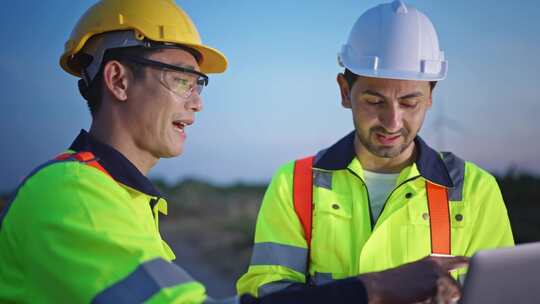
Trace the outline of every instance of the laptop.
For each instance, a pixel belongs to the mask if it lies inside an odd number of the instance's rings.
[[[475,254],[470,261],[469,268],[465,278],[463,289],[462,298],[459,303],[464,304],[481,304],[485,303],[492,304],[536,304],[540,303],[540,242],[536,242],[508,248],[480,251]]]

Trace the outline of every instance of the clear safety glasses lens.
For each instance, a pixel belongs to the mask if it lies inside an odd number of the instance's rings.
[[[207,82],[205,78],[199,75],[193,73],[176,71],[167,69],[163,69],[161,73],[161,81],[163,85],[177,95],[183,98],[187,98],[191,96],[195,92],[200,95],[203,89]]]
[[[190,97],[195,92],[200,95],[204,87],[208,85],[208,76],[198,71],[188,68],[177,66],[140,57],[132,56],[121,56],[123,58],[136,63],[160,69],[161,71],[161,76],[160,81],[164,86],[176,94],[184,98]]]

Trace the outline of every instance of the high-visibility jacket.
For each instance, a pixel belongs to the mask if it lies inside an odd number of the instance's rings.
[[[417,155],[416,162],[400,171],[396,186],[390,194],[377,221],[372,221],[368,190],[363,180],[363,169],[355,154],[354,145],[354,131],[327,149],[320,151],[315,157],[312,169],[312,197],[313,209],[311,229],[311,243],[307,244],[304,229],[297,215],[293,201],[293,183],[294,161],[282,166],[274,176],[265,194],[257,220],[252,258],[248,271],[237,282],[238,292],[262,295],[303,283],[321,284],[332,280],[395,267],[421,258],[432,253],[430,218],[426,192],[427,182],[447,188],[448,197],[450,254],[470,256],[480,249],[510,246],[514,243],[506,208],[494,177],[470,162],[465,162],[451,153],[439,153],[430,148],[419,136],[415,140]]]
[[[66,154],[39,167],[24,180],[0,216],[0,302],[76,303],[201,303],[208,300],[203,285],[195,281],[183,270],[171,262],[176,256],[162,239],[158,229],[158,213],[167,214],[167,203],[146,177],[140,173],[132,163],[116,150],[95,140],[82,130]]]

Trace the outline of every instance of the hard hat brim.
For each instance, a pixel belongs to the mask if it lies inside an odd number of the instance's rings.
[[[222,73],[228,68],[228,63],[225,55],[216,49],[205,45],[200,44],[184,43],[180,43],[178,44],[195,50],[200,53],[202,58],[199,63],[199,67],[200,71],[207,74],[216,73]],[[81,72],[74,69],[69,63],[70,57],[74,55],[68,53],[64,53],[60,59],[60,64],[63,69],[73,75],[81,78]],[[85,41],[83,41],[78,49],[77,48],[75,54],[81,49]]]
[[[202,59],[199,63],[199,67],[201,72],[209,74],[212,73],[223,73],[227,69],[228,63],[226,58],[223,53],[222,53],[216,49],[204,45],[186,44],[181,44],[187,47],[191,48],[197,51],[202,54]]]
[[[438,81],[446,79],[446,70],[438,74],[428,74],[419,72],[401,71],[376,70],[364,69],[356,69],[347,67],[351,72],[357,75],[367,77],[388,79],[405,80],[428,81]]]

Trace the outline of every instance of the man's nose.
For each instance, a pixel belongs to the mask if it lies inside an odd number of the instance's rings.
[[[187,99],[186,104],[186,108],[194,112],[199,112],[203,110],[203,100],[201,96],[196,92],[193,92],[191,96]]]
[[[379,119],[382,125],[388,132],[393,133],[397,132],[402,129],[403,125],[403,121],[402,112],[398,105],[392,103],[387,106],[379,116]]]

